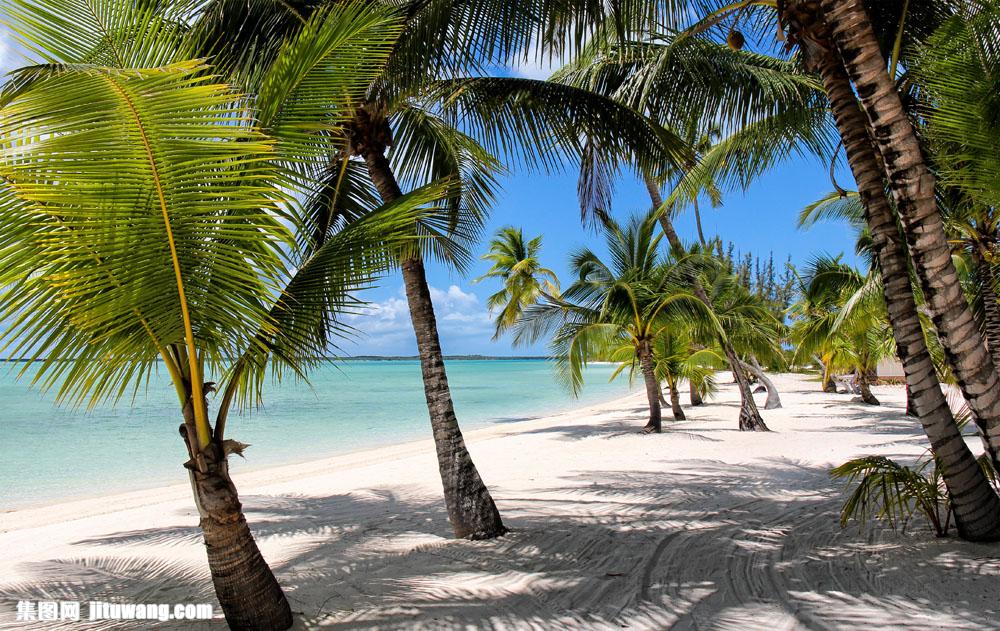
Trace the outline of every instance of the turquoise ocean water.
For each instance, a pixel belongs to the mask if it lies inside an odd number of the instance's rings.
[[[176,429],[181,421],[173,388],[165,378],[155,381],[133,401],[89,411],[55,407],[53,397],[29,388],[29,378],[13,378],[20,365],[0,364],[0,432],[0,510],[185,482],[180,463],[187,458]],[[251,444],[246,463],[235,457],[234,469],[255,468],[306,461],[357,450],[431,437],[418,362],[413,360],[357,361],[322,366],[310,375],[311,386],[291,381],[266,387],[264,408],[229,418],[227,436]],[[447,367],[459,420],[465,431],[564,410],[625,395],[628,391],[627,377],[608,382],[614,366],[597,364],[588,368],[585,388],[577,400],[555,379],[551,363],[543,360],[449,360]]]

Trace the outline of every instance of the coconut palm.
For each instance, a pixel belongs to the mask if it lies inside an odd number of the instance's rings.
[[[663,329],[653,344],[654,364],[654,371],[660,383],[666,383],[669,394],[671,410],[675,421],[680,421],[686,418],[680,403],[679,389],[681,382],[686,380],[691,388],[699,388],[705,395],[715,390],[714,373],[726,364],[724,356],[717,348],[705,346],[696,340],[695,331],[681,322],[672,322],[670,327]]]
[[[887,316],[881,296],[881,280],[877,273],[863,274],[834,258],[818,257],[810,263],[801,279],[801,299],[791,310],[794,321],[791,338],[796,347],[796,358],[805,357],[820,353],[824,355],[833,369],[848,370],[854,372],[863,403],[873,405],[880,404],[870,390],[871,380],[880,361],[894,354]]]
[[[538,236],[526,242],[521,228],[505,227],[499,230],[491,242],[489,252],[482,256],[483,260],[493,261],[493,265],[486,273],[474,282],[480,282],[489,278],[499,278],[503,283],[503,288],[486,299],[488,307],[497,312],[494,339],[498,339],[503,333],[512,328],[527,307],[537,302],[544,295],[559,296],[559,282],[555,272],[540,265],[539,256],[542,244],[542,237]]]
[[[292,166],[308,162],[318,140],[302,138],[301,129],[348,115],[351,101],[386,59],[399,23],[389,12],[362,7],[318,17],[305,26],[303,38],[279,50],[267,75],[268,90],[249,98],[213,78],[213,69],[199,61],[180,61],[176,22],[139,5],[62,3],[57,9],[45,4],[25,4],[12,11],[25,45],[46,62],[15,73],[4,91],[0,121],[0,223],[2,230],[0,317],[11,320],[0,341],[7,353],[38,367],[36,382],[70,404],[116,401],[139,388],[162,366],[177,392],[181,436],[190,459],[186,462],[218,599],[233,629],[285,629],[293,622],[287,600],[255,544],[227,467],[227,457],[247,447],[225,436],[226,419],[233,404],[258,402],[266,372],[304,374],[311,361],[326,350],[312,334],[318,327],[345,333],[335,314],[357,302],[350,295],[390,268],[395,251],[415,249],[412,225],[449,217],[423,210],[424,205],[451,195],[449,182],[427,187],[335,232],[306,256],[287,227],[308,222],[290,194],[296,185]],[[310,90],[336,87],[337,103],[318,112],[304,106]],[[208,394],[223,391],[213,428]],[[97,63],[77,63],[97,51]],[[62,27],[68,18],[77,19],[75,30]]]
[[[608,252],[606,260],[585,247],[572,255],[570,266],[576,281],[558,297],[545,297],[540,303],[526,309],[516,328],[516,343],[534,343],[549,333],[553,334],[551,345],[558,372],[568,382],[574,393],[582,386],[584,369],[589,361],[621,359],[621,347],[629,348],[635,364],[643,375],[649,409],[649,418],[643,433],[661,433],[660,381],[657,377],[654,348],[657,338],[684,318],[708,317],[702,304],[684,285],[691,273],[684,261],[669,260],[660,249],[661,236],[656,234],[657,217],[652,214],[642,218],[636,217],[623,227],[611,219],[604,224],[603,231]]]
[[[996,521],[995,493],[971,470],[971,453],[959,445],[960,438],[937,381],[923,335],[909,282],[907,249],[884,195],[881,155],[873,149],[864,114],[858,109],[853,88],[828,32],[810,34],[812,29],[826,24],[815,15],[815,3],[780,2],[778,16],[771,1],[750,1],[737,3],[718,2],[718,11],[705,16],[686,35],[689,40],[700,33],[720,35],[715,31],[728,29],[728,17],[737,12],[751,12],[759,34],[774,33],[774,17],[780,17],[790,45],[798,45],[805,63],[820,74],[863,199],[878,252],[895,339],[901,352],[908,388],[933,445],[952,445],[944,449],[952,460],[946,470],[951,484],[963,487],[952,495],[965,504],[957,515],[963,537],[995,537]],[[893,49],[894,68],[906,54],[908,47],[899,45],[900,41],[924,41],[948,12],[952,4],[916,1],[875,4],[881,40]],[[725,146],[713,156],[704,156],[700,166],[695,168],[691,182],[677,188],[680,193],[689,196],[698,190],[697,182],[726,180],[727,165],[737,173],[754,173],[753,164],[767,169],[768,162],[752,155],[763,146],[752,139],[756,131],[751,127],[744,139],[733,144],[734,150],[751,150],[748,159],[730,159]],[[668,62],[681,56],[664,56],[662,63],[643,65],[648,71],[635,73],[631,91],[670,100],[672,92],[656,88],[658,77],[664,77],[659,86],[673,85],[679,75]],[[687,100],[678,100],[673,111],[684,111],[695,106]],[[977,386],[977,395],[988,399],[996,390]],[[727,81],[731,93],[740,89],[746,82]],[[867,52],[871,53],[877,44],[867,39]],[[762,125],[760,131],[773,133],[776,128]],[[766,143],[762,145],[788,147],[791,143]],[[610,86],[623,85],[613,79],[605,80]],[[754,112],[753,106],[738,108],[742,112]],[[997,434],[988,430],[989,423],[982,423],[984,433]],[[691,81],[691,85],[704,86],[707,82]],[[852,3],[853,8],[862,11],[857,1]],[[885,64],[878,69],[885,76]],[[988,412],[986,403],[979,410]],[[603,69],[594,63],[597,73]],[[790,112],[786,115],[803,119]]]
[[[672,249],[681,256],[686,250],[672,223],[672,216],[689,203],[696,206],[698,198],[705,190],[718,199],[718,183],[745,185],[772,165],[798,150],[821,154],[832,153],[825,110],[819,106],[819,87],[813,78],[797,70],[795,64],[765,55],[741,51],[700,38],[674,33],[648,33],[639,41],[594,42],[586,54],[559,72],[558,80],[594,89],[647,113],[662,124],[688,130],[688,134],[699,137],[699,161],[684,163],[683,168],[643,174],[653,207],[661,210],[661,224]],[[740,429],[766,430],[735,349],[723,347],[741,395]],[[673,189],[664,204],[659,185],[665,180],[673,179]],[[692,289],[708,306],[709,302],[698,284]],[[720,139],[714,130],[724,128],[730,132]]]
[[[916,133],[904,107],[893,78],[889,76],[876,31],[865,7],[859,0],[821,2],[822,17],[806,16],[799,23],[815,25],[818,21],[830,30],[810,40],[832,42],[850,80],[841,99],[846,100],[850,83],[861,99],[866,121],[881,156],[882,165],[907,237],[910,253],[928,301],[928,306],[955,375],[986,439],[995,464],[1000,464],[1000,378],[985,345],[969,305],[965,299],[956,269],[952,261],[941,213],[935,198],[935,179],[928,167]],[[856,129],[857,136],[867,137],[866,130]]]
[[[462,194],[455,199],[454,214],[473,218],[472,226],[483,218],[494,191],[498,156],[523,165],[557,169],[564,157],[584,155],[590,146],[600,145],[612,160],[623,154],[636,164],[659,164],[682,152],[683,143],[634,112],[584,90],[536,81],[478,76],[488,64],[504,62],[534,42],[573,47],[607,19],[605,6],[548,4],[539,11],[535,3],[466,3],[455,0],[416,0],[393,4],[404,20],[404,29],[382,74],[370,83],[367,93],[358,103],[355,118],[341,128],[349,140],[348,149],[330,159],[343,167],[329,170],[329,177],[337,182],[352,160],[360,160],[382,202],[397,200],[403,192],[447,176],[462,181]],[[436,444],[449,517],[456,537],[491,538],[506,532],[495,505],[464,444],[451,397],[422,253],[411,253],[399,260],[420,356],[427,403]],[[234,75],[256,80],[254,69],[259,57],[225,49],[270,52],[274,41],[287,37],[319,5],[217,0],[208,4],[194,30],[203,55],[222,51]],[[614,15],[631,23],[644,18],[639,3],[613,7]],[[445,255],[445,260],[460,264],[464,260]]]

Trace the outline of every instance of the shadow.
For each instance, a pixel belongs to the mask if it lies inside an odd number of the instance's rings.
[[[439,499],[402,499],[404,490],[377,489],[320,497],[245,497],[250,523],[287,593],[300,629],[631,628],[708,628],[712,629],[889,627],[970,629],[995,628],[1000,612],[994,593],[1000,577],[1000,547],[936,539],[922,528],[899,534],[879,527],[861,533],[855,525],[843,531],[837,523],[842,488],[829,480],[827,469],[788,459],[748,467],[709,460],[651,460],[651,471],[596,471],[569,473],[529,495],[498,489],[494,495],[512,533],[496,540],[481,542],[453,540]],[[0,590],[4,599],[50,595],[95,599],[104,594],[163,602],[213,601],[206,567],[189,570],[172,563],[98,557],[37,562],[24,569],[38,580]],[[77,543],[89,549],[128,550],[129,544],[153,542],[165,546],[193,545],[188,529],[126,531]],[[220,620],[205,627],[223,628]]]

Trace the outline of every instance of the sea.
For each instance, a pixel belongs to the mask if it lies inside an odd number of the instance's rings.
[[[157,377],[134,398],[93,409],[75,409],[56,406],[53,395],[30,387],[31,375],[15,378],[24,365],[0,362],[0,511],[37,506],[63,501],[182,483],[187,479],[180,465],[187,457],[177,432],[181,419],[174,389],[164,375]],[[291,380],[265,386],[263,407],[230,414],[226,436],[250,444],[245,462],[234,456],[234,470],[247,470],[295,463],[431,437],[418,360],[405,359],[336,361],[322,364],[309,375],[309,383]],[[530,419],[616,398],[630,392],[626,374],[610,382],[615,366],[600,363],[587,367],[583,391],[575,398],[556,376],[552,362],[544,359],[456,359],[445,362],[459,421],[464,431]]]

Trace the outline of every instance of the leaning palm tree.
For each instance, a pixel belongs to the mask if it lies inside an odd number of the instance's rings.
[[[945,469],[945,478],[961,506],[955,509],[961,535],[970,538],[994,538],[1000,521],[996,496],[983,479],[971,472],[972,453],[961,445],[961,438],[941,390],[925,343],[909,280],[907,247],[885,196],[881,154],[874,147],[865,114],[857,105],[856,95],[830,31],[816,13],[816,3],[787,1],[775,4],[769,0],[750,0],[736,3],[714,2],[718,10],[707,15],[694,11],[699,20],[686,35],[691,40],[727,29],[727,17],[737,12],[753,12],[761,41],[774,31],[774,19],[779,17],[790,45],[797,45],[806,66],[819,74],[863,200],[885,283],[887,303],[897,347],[903,350],[903,365],[909,391],[929,439],[949,460]],[[890,43],[923,40],[953,4],[919,0],[909,0],[877,4],[881,39]],[[735,156],[750,150],[749,159],[732,159],[728,151],[720,151],[695,178],[695,182],[722,179],[727,169],[752,174],[756,165],[766,169],[769,162],[754,157],[755,149],[792,146],[782,142],[756,142],[752,136],[732,147]],[[703,81],[678,82],[666,55],[662,63],[644,66],[648,71],[636,74],[631,83],[637,93],[671,102],[673,93],[656,87],[679,84],[701,87],[714,85]],[[996,397],[997,387],[982,387],[991,377],[980,371],[974,394],[984,402],[975,406],[985,434],[996,436],[988,420],[997,408],[988,399]],[[879,93],[895,98],[878,51],[878,44],[865,32],[865,60],[869,62],[871,75],[880,81]],[[841,3],[857,17],[865,17],[859,2]],[[892,54],[894,68],[908,48],[897,44]],[[841,22],[842,26],[857,26],[870,30],[870,22],[857,20]],[[896,110],[892,121],[901,128],[909,124]],[[962,307],[954,290],[946,295],[950,305]],[[672,105],[675,111],[694,107],[682,99]],[[982,345],[964,344],[964,353],[978,353]],[[742,89],[746,81],[725,81],[734,91]],[[764,125],[760,140],[780,129]],[[930,230],[936,230],[932,215],[921,215]],[[680,189],[685,195],[699,188],[692,182]],[[914,225],[909,233],[914,236],[923,230]],[[874,87],[865,87],[865,95],[875,95]],[[712,111],[712,101],[700,97],[693,100],[708,103]],[[765,97],[772,103],[781,103],[771,95]],[[989,446],[995,462],[997,449]],[[798,117],[791,109],[784,116]],[[753,112],[752,106],[737,111]],[[845,37],[840,48],[850,44]],[[883,133],[882,138],[894,138],[891,134]],[[824,2],[827,9],[837,3]],[[920,19],[905,19],[906,14]]]
[[[226,460],[246,446],[225,436],[226,419],[233,404],[259,402],[266,372],[300,374],[326,349],[311,333],[319,326],[344,332],[335,314],[356,302],[350,295],[390,267],[395,251],[415,248],[411,226],[436,216],[421,207],[450,195],[448,182],[421,190],[331,235],[323,246],[305,256],[287,226],[306,222],[293,196],[295,167],[308,161],[318,141],[300,132],[349,113],[358,79],[375,74],[386,58],[399,22],[388,13],[359,7],[312,22],[308,39],[283,48],[268,72],[270,91],[249,98],[213,78],[213,70],[200,61],[179,61],[175,23],[138,5],[107,4],[78,7],[78,29],[68,33],[48,4],[21,5],[19,34],[45,62],[16,72],[4,91],[0,116],[0,287],[0,317],[12,322],[0,336],[4,351],[37,367],[36,383],[57,390],[58,401],[76,404],[115,401],[143,386],[154,370],[165,369],[177,394],[180,433],[189,457],[186,463],[218,599],[233,629],[285,629],[292,623],[288,602],[252,538]],[[338,87],[339,109],[303,107],[304,85]],[[89,51],[108,53],[110,65],[72,62]],[[208,395],[217,389],[223,393],[213,427]],[[351,77],[342,76],[345,63],[355,70]]]
[[[469,4],[455,0],[411,0],[393,4],[405,24],[384,72],[371,82],[352,119],[340,128],[349,141],[346,149],[329,158],[341,168],[329,169],[330,182],[340,182],[353,161],[362,163],[379,198],[386,204],[426,182],[447,177],[462,181],[463,193],[454,199],[455,222],[474,225],[483,218],[492,198],[498,157],[530,166],[557,168],[565,157],[583,155],[590,144],[600,144],[613,156],[629,154],[635,162],[659,164],[682,150],[682,142],[632,111],[580,89],[508,77],[481,77],[484,66],[508,60],[537,40],[572,45],[605,21],[606,6],[550,3],[538,10],[537,3]],[[492,538],[508,531],[464,444],[451,396],[426,273],[426,252],[410,252],[399,261],[420,357],[426,400],[435,440],[449,518],[457,537]],[[259,62],[257,51],[267,54],[324,3],[239,2],[216,0],[207,4],[193,30],[202,54],[221,54],[231,74],[255,81],[254,68]],[[611,10],[632,20],[633,6]],[[649,160],[634,159],[634,155],[655,157]]]
[[[704,306],[683,286],[689,271],[683,262],[669,261],[660,249],[661,236],[657,235],[655,214],[642,218],[633,218],[625,227],[610,219],[604,224],[603,231],[609,254],[606,260],[587,248],[575,252],[571,259],[571,270],[577,280],[559,296],[544,296],[541,302],[525,310],[517,325],[515,343],[534,343],[551,332],[551,346],[559,374],[568,382],[574,393],[582,386],[585,366],[591,361],[620,359],[622,347],[628,348],[632,355],[632,363],[643,375],[649,408],[649,419],[643,429],[643,433],[661,433],[660,381],[657,377],[654,345],[659,335],[685,318],[704,317]]]
[[[498,339],[502,334],[513,327],[525,309],[536,302],[544,295],[555,296],[559,295],[559,282],[555,272],[541,265],[539,258],[542,242],[541,236],[525,241],[522,229],[507,226],[499,230],[491,242],[489,252],[482,256],[483,260],[493,261],[493,265],[486,273],[474,282],[479,282],[491,278],[501,279],[504,287],[487,299],[488,308],[497,311],[494,339]]]
[[[686,416],[680,403],[679,389],[682,382],[687,381],[690,388],[698,387],[706,394],[715,389],[714,373],[726,365],[724,355],[716,348],[705,346],[698,341],[694,329],[683,322],[674,322],[671,326],[662,330],[653,345],[655,373],[660,383],[666,383],[672,415],[675,421],[685,420]]]
[[[868,12],[860,0],[835,1],[825,0],[818,7],[799,2],[785,4],[782,19],[789,29],[791,40],[815,58],[838,116],[838,122],[846,144],[874,143],[877,151],[868,173],[881,187],[884,174],[907,238],[910,254],[927,299],[927,304],[957,380],[979,424],[995,464],[1000,466],[1000,377],[988,353],[953,264],[941,213],[935,198],[936,185],[912,123],[904,107]],[[861,97],[862,116],[855,116],[855,94]],[[945,14],[952,7],[946,3],[938,3]],[[899,33],[910,21],[902,19]]]

